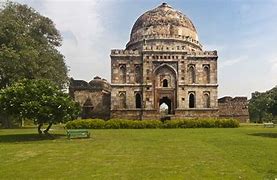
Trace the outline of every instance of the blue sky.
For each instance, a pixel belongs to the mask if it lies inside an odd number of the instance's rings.
[[[168,0],[166,2],[174,8],[186,14],[193,22],[197,29],[199,38],[205,50],[218,50],[219,57],[218,62],[219,98],[226,95],[235,96],[250,96],[252,91],[264,91],[277,85],[277,0]],[[165,1],[146,0],[41,0],[17,0],[17,2],[24,3],[34,8],[43,15],[47,16],[53,20],[63,36],[63,45],[60,49],[64,55],[68,66],[70,67],[70,75],[75,79],[83,79],[88,81],[97,75],[105,78],[110,81],[110,50],[115,48],[120,49],[124,48],[129,39],[130,31],[136,19],[143,13],[159,5]]]

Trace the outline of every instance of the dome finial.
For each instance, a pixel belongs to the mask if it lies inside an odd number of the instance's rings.
[[[161,8],[168,7],[172,7],[170,6],[165,2],[164,2],[158,7],[163,7]]]

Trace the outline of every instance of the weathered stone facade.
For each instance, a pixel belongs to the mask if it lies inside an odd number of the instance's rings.
[[[218,117],[217,90],[217,60],[218,56],[216,51],[203,51],[202,46],[199,42],[197,33],[195,27],[188,18],[165,3],[158,7],[145,13],[139,17],[132,29],[130,40],[126,46],[126,50],[111,50],[111,118],[118,118],[143,119],[157,119],[161,118],[160,109],[160,105],[164,103],[168,106],[168,112],[171,119],[178,118],[203,117]]]
[[[240,122],[249,122],[249,117],[248,104],[247,97],[236,97],[232,98],[232,97],[227,96],[219,99],[218,98],[219,113],[219,117],[230,118],[235,118],[240,120]]]
[[[145,13],[138,18],[131,31],[130,40],[127,44],[125,50],[111,50],[111,86],[107,81],[97,77],[88,83],[81,80],[71,80],[69,91],[71,96],[83,107],[82,118],[102,118],[106,119],[113,118],[144,119],[174,119],[200,117],[232,117],[237,118],[244,122],[249,118],[247,106],[247,99],[240,97],[233,98],[229,97],[225,97],[218,100],[217,67],[217,51],[203,51],[195,28],[193,24],[188,18],[165,3],[158,7]],[[163,103],[168,107],[167,114],[161,111]]]
[[[84,118],[96,118],[109,119],[110,117],[110,110],[111,106],[110,102],[111,96],[111,87],[109,83],[104,79],[98,78],[100,77],[95,77],[95,78],[88,83],[88,82],[81,80],[77,80],[71,79],[69,88],[69,92],[70,96],[74,98],[75,101],[79,103],[82,108],[82,112],[81,117]]]

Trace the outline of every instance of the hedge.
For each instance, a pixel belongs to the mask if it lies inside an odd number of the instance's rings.
[[[163,128],[234,128],[239,127],[239,123],[237,120],[233,119],[205,118],[207,119],[201,118],[203,119],[193,119],[171,120],[167,120],[163,122],[159,120],[135,120],[117,119],[113,119],[106,121],[105,121],[101,119],[85,119],[69,121],[66,125],[65,127],[68,129],[130,129]]]

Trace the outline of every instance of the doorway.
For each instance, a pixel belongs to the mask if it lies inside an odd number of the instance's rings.
[[[167,114],[172,114],[172,103],[171,99],[168,98],[168,97],[164,97],[159,100],[159,104],[160,110],[163,109],[165,109],[165,113],[167,108]]]

